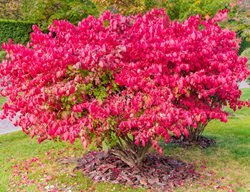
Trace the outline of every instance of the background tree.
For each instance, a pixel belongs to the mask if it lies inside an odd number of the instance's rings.
[[[0,19],[10,19],[17,20],[22,18],[22,14],[21,9],[22,0],[0,0]]]
[[[250,5],[248,0],[243,0],[241,1],[233,1],[230,3],[229,10],[229,17],[226,21],[222,23],[223,26],[236,31],[239,38],[240,37],[242,39],[241,46],[239,52],[240,55],[245,49],[250,48]]]
[[[113,13],[120,13],[124,15],[128,15],[133,14],[142,13],[146,11],[145,3],[144,0],[137,0],[133,1],[129,0],[120,0],[122,1],[116,0],[104,0],[100,1],[96,0],[93,0],[93,1],[96,5],[100,13],[102,13],[106,10],[108,9]]]
[[[220,10],[226,8],[229,4],[231,0],[224,0],[220,1],[212,0],[138,0],[134,1],[128,0],[124,0],[120,1],[116,0],[105,0],[101,1],[93,0],[98,6],[100,8],[99,11],[102,12],[107,9],[114,10],[115,12],[127,15],[133,14],[144,13],[154,8],[165,8],[167,13],[171,19],[175,19],[182,20],[186,19],[192,15],[200,14],[204,17],[209,15],[211,17]]]
[[[24,20],[28,20],[34,22],[44,30],[46,30],[49,24],[51,24],[54,20],[65,19],[73,23],[74,24],[76,24],[84,18],[85,18],[89,15],[91,15],[98,16],[98,12],[95,6],[91,1],[87,0],[23,0],[22,11]]]

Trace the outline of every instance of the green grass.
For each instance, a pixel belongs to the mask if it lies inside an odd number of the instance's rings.
[[[83,177],[81,173],[75,173],[78,175],[73,177],[70,174],[75,166],[75,164],[66,165],[60,162],[59,160],[65,157],[79,157],[83,155],[80,143],[78,142],[74,145],[66,144],[68,143],[46,141],[39,145],[36,141],[31,139],[21,132],[12,133],[0,136],[0,171],[1,175],[0,180],[0,192],[5,192],[11,189],[16,191],[19,187],[20,182],[22,178],[16,177],[12,180],[13,175],[12,174],[13,169],[12,166],[16,164],[21,166],[25,166],[26,160],[30,159],[34,157],[38,157],[40,162],[31,164],[30,169],[35,173],[29,172],[29,178],[35,178],[36,183],[39,183],[41,179],[43,179],[45,175],[50,175],[53,179],[47,185],[55,185],[55,182],[62,189],[72,189],[72,191],[88,190],[94,188],[98,191],[133,191],[133,189],[124,186],[118,185],[114,185],[106,183],[101,183],[97,184],[93,183],[90,179]],[[37,191],[36,184],[28,186],[22,186],[20,189],[27,191]],[[143,191],[143,189],[137,189],[137,191]],[[21,169],[24,173],[26,171]]]
[[[37,191],[37,183],[44,183],[44,179],[49,175],[51,178],[46,185],[56,185],[62,191],[81,191],[118,191],[147,191],[143,189],[135,189],[124,186],[107,183],[95,183],[78,172],[72,175],[71,171],[75,165],[74,163],[64,164],[60,161],[66,157],[80,157],[83,153],[79,142],[73,145],[58,142],[46,141],[41,144],[37,144],[36,140],[31,139],[21,132],[12,133],[0,136],[0,192],[11,191],[15,191],[19,188],[25,191]],[[230,117],[228,123],[222,123],[218,121],[214,121],[209,124],[204,134],[209,137],[215,138],[217,142],[216,146],[206,149],[202,149],[195,147],[184,149],[174,145],[164,145],[164,151],[166,155],[169,155],[188,162],[197,164],[197,169],[201,169],[201,165],[207,166],[205,170],[200,172],[206,176],[204,178],[177,188],[176,191],[227,191],[231,190],[244,192],[250,190],[250,126],[250,109],[244,108],[234,113],[234,117]],[[28,160],[34,157],[38,157],[40,161],[29,164],[29,170],[21,169],[22,174],[27,172],[28,177],[34,179],[36,183],[29,186],[19,184],[23,180],[19,177],[13,177],[12,173],[14,169],[12,166],[16,164],[24,167]],[[244,89],[242,97],[244,100],[250,98],[250,89]]]

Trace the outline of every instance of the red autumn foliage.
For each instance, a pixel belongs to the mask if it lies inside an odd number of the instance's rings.
[[[236,82],[246,79],[249,74],[246,64],[247,59],[238,57],[239,42],[234,32],[222,28],[216,23],[226,16],[225,10],[219,13],[213,18],[202,21],[200,16],[193,16],[181,23],[177,21],[171,21],[163,10],[153,10],[143,15],[129,16],[113,15],[109,12],[104,13],[100,18],[89,17],[83,20],[76,26],[66,21],[55,21],[49,28],[49,34],[43,33],[34,25],[30,43],[26,45],[7,43],[3,44],[2,48],[8,52],[7,57],[0,66],[1,90],[1,95],[7,97],[7,101],[3,106],[2,118],[8,118],[12,120],[15,116],[19,115],[16,125],[21,126],[24,132],[32,136],[37,136],[39,142],[59,137],[63,140],[73,143],[76,138],[80,138],[85,148],[95,137],[100,144],[104,140],[113,141],[116,137],[118,144],[123,139],[134,142],[138,146],[151,145],[160,152],[162,151],[157,142],[162,137],[168,143],[171,132],[178,136],[182,134],[188,136],[187,126],[196,128],[198,124],[206,124],[208,120],[217,119],[227,122],[227,113],[223,111],[222,107],[228,104],[233,110],[248,104],[240,100],[241,93]]]

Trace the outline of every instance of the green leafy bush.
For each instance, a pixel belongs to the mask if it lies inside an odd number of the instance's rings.
[[[34,25],[30,22],[26,22],[9,20],[0,20],[0,44],[1,44],[8,41],[8,39],[11,39],[16,43],[26,44],[29,40],[29,34],[32,30],[32,25]],[[0,49],[1,51],[1,47]]]

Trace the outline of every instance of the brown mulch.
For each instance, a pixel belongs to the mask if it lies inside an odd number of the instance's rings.
[[[199,147],[204,149],[214,145],[216,144],[216,141],[214,139],[203,136],[200,136],[198,140],[196,141],[189,141],[188,138],[182,137],[178,138],[174,136],[172,136],[170,140],[170,143],[173,143],[178,145],[182,147],[195,146],[199,146]]]
[[[78,159],[78,164],[74,171],[78,170],[82,171],[84,175],[89,177],[96,181],[104,181],[113,183],[117,183],[134,187],[142,187],[156,191],[171,191],[174,187],[182,185],[186,181],[191,181],[197,178],[198,174],[196,173],[193,165],[184,162],[170,157],[164,157],[159,155],[147,154],[141,166],[139,167],[130,167],[122,161],[108,152],[99,152],[96,151],[87,153],[83,158]]]

